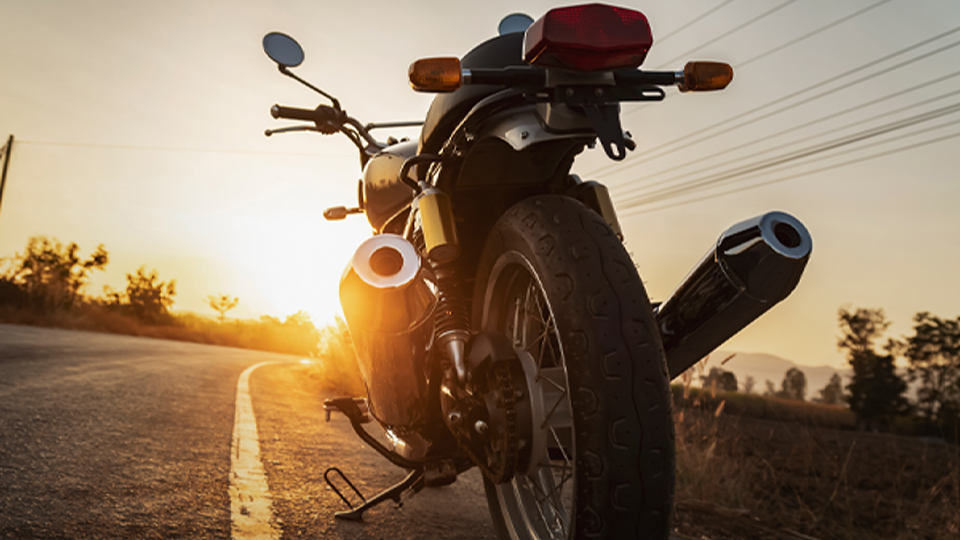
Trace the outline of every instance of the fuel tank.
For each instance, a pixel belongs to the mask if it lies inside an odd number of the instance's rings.
[[[417,153],[417,141],[410,141],[391,145],[369,160],[363,172],[363,204],[368,221],[375,230],[380,231],[386,223],[412,201],[414,193],[410,187],[399,180],[399,173],[404,162]]]
[[[391,234],[380,234],[369,239],[360,245],[343,273],[340,284],[340,300],[354,344],[361,373],[368,393],[370,412],[378,421],[399,434],[415,430],[421,425],[427,406],[427,349],[432,341],[434,312],[437,303],[435,281],[430,267],[424,263],[414,246],[402,237]]]
[[[790,294],[799,282],[812,250],[812,238],[802,223],[791,215],[781,212],[770,212],[734,225],[727,230],[668,298],[659,307],[656,314],[671,380],[675,378]]]

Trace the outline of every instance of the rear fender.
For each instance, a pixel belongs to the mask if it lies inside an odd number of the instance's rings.
[[[518,109],[507,110],[495,116],[483,124],[475,136],[479,139],[495,137],[507,143],[516,151],[522,151],[535,144],[556,140],[594,138],[595,133],[585,115],[576,113],[566,107],[566,114],[560,114],[556,107],[547,108],[532,105]],[[545,120],[544,112],[554,116],[549,123]],[[561,127],[563,129],[552,129],[549,125]]]

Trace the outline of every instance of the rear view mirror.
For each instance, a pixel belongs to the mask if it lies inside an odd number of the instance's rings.
[[[498,29],[499,35],[504,35],[512,33],[521,33],[526,31],[526,30],[534,21],[531,16],[521,13],[513,13],[503,18],[499,24]]]
[[[295,67],[301,64],[304,59],[304,52],[298,43],[291,37],[279,32],[272,32],[263,37],[263,48],[267,55],[280,66],[288,68]]]

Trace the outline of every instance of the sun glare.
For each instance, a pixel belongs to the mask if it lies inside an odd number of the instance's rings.
[[[317,324],[328,321],[341,311],[338,291],[340,276],[358,244],[371,235],[369,227],[361,218],[352,221],[360,227],[341,223],[329,224],[329,232],[321,236],[322,240],[318,245],[310,247],[299,246],[301,250],[292,256],[289,267],[264,265],[262,269],[269,292],[268,297],[274,299],[280,312],[291,313],[301,310],[306,311]],[[298,247],[296,241],[281,243],[283,247],[294,249]]]
[[[332,321],[340,312],[338,289],[341,274],[357,246],[372,234],[369,225],[360,215],[341,222],[319,222],[307,216],[283,216],[273,216],[247,223],[247,231],[232,242],[229,258],[238,262],[237,273],[243,274],[248,296],[247,307],[258,313],[281,317],[300,311],[306,312],[316,325],[320,326]]]

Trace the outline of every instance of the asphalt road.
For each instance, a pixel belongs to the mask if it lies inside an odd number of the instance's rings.
[[[227,348],[104,334],[0,325],[0,538],[231,538],[231,510],[229,490],[232,442],[238,377],[248,367],[264,361],[277,362],[256,369],[249,382],[276,526],[283,538],[494,538],[477,471],[471,471],[450,487],[427,489],[405,502],[401,510],[388,503],[369,512],[364,523],[333,521],[341,502],[323,483],[322,472],[330,465],[341,467],[367,496],[400,480],[405,475],[359,441],[343,416],[324,423],[321,402],[328,396],[317,365],[300,363],[298,357]]]

